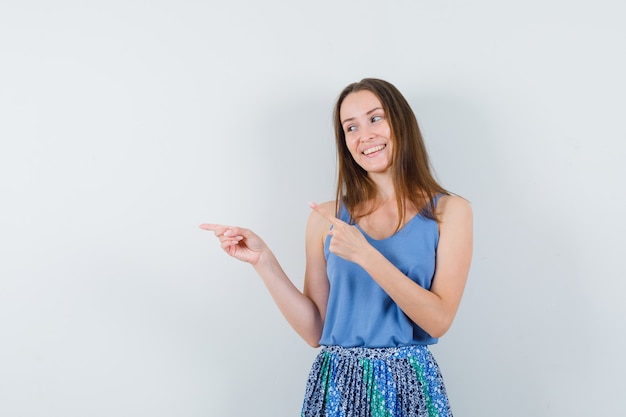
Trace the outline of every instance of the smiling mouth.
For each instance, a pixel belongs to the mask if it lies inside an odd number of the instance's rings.
[[[380,151],[386,147],[386,145],[380,145],[373,147],[365,150],[365,151],[361,152],[365,155],[369,155],[376,152]]]

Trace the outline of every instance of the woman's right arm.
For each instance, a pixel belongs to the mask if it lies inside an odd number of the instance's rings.
[[[325,315],[329,286],[326,274],[326,264],[323,251],[323,242],[330,224],[318,214],[312,211],[307,223],[306,236],[306,265],[304,285],[302,293],[286,275],[274,254],[264,242],[258,236],[248,229],[223,225],[207,224],[200,225],[202,229],[213,231],[220,240],[223,249],[231,256],[251,264],[264,282],[278,308],[295,331],[311,346],[317,347],[321,336]]]

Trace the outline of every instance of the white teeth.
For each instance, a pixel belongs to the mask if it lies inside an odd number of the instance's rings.
[[[379,151],[385,148],[385,145],[378,145],[380,146],[375,146],[377,147],[370,148],[364,151],[363,152],[364,155],[368,155],[375,152]]]

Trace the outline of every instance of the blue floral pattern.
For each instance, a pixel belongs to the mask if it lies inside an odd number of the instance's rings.
[[[452,417],[448,399],[442,376],[437,363],[426,345],[413,345],[404,347],[376,348],[328,346],[323,347],[314,362],[309,375],[301,417]]]

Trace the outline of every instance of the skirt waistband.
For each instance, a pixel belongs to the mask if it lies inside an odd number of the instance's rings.
[[[360,358],[385,360],[390,359],[404,359],[412,357],[421,356],[430,353],[428,345],[414,345],[394,347],[371,348],[365,347],[345,347],[334,345],[330,346],[323,346],[320,353],[324,353],[324,352],[346,358],[360,359]]]

